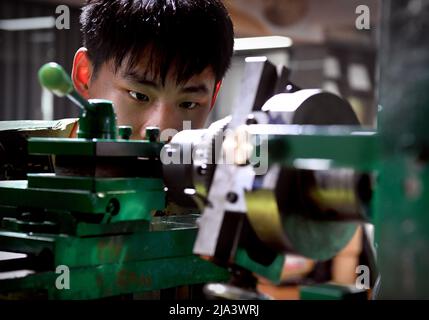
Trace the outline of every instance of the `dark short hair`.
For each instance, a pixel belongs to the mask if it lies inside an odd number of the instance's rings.
[[[229,67],[233,50],[234,36],[232,23],[229,14],[220,0],[89,0],[82,10],[80,20],[84,45],[88,50],[89,58],[93,65],[95,75],[103,63],[113,61],[116,72],[126,58],[127,64],[127,70],[132,70],[138,63],[143,53],[149,54],[150,70],[164,82],[170,68],[174,64],[177,82],[182,82],[203,71],[206,67],[211,66],[217,81],[222,79]]]

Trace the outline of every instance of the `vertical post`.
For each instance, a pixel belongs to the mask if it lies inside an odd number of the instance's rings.
[[[429,267],[429,146],[429,43],[426,38],[429,33],[429,2],[420,0],[406,0],[402,1],[384,0],[382,8],[382,24],[380,54],[380,84],[379,97],[380,103],[379,128],[382,145],[382,159],[377,189],[375,227],[378,246],[378,264],[381,277],[380,293],[377,298],[389,299],[406,298],[427,298],[429,294],[429,279],[426,274]]]

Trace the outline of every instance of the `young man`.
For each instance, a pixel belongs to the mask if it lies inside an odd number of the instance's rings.
[[[183,129],[183,121],[191,121],[192,128],[199,128],[203,127],[216,98],[223,77],[229,67],[233,50],[233,27],[230,17],[220,0],[91,0],[83,7],[80,19],[82,30],[84,47],[77,51],[73,65],[72,78],[77,91],[88,99],[100,98],[110,100],[114,103],[119,125],[132,125],[134,139],[142,139],[146,126],[157,126],[161,129]]]

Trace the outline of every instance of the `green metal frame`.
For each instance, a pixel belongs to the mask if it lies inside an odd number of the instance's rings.
[[[54,254],[54,266],[66,265],[70,271],[70,289],[57,289],[55,282],[59,276],[55,271],[41,272],[21,278],[0,280],[0,293],[23,292],[37,288],[45,292],[50,299],[91,299],[164,289],[184,285],[189,285],[214,281],[225,281],[230,276],[226,269],[219,267],[192,254],[192,249],[196,234],[195,220],[197,216],[181,218],[176,217],[170,218],[154,219],[150,227],[154,231],[111,236],[103,236],[84,238],[61,235],[48,235],[32,236],[21,233],[5,232],[0,232],[0,250],[5,250],[24,253],[36,254],[49,248]]]

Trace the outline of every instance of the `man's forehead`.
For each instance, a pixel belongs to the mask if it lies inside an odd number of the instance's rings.
[[[206,66],[199,58],[195,59],[188,55],[184,55],[178,52],[172,51],[168,52],[165,47],[150,43],[141,48],[130,51],[123,56],[119,56],[113,57],[107,62],[110,66],[115,76],[131,78],[130,76],[144,79],[164,85],[168,82],[169,83],[175,82],[175,85],[183,85],[190,82],[197,81],[212,81],[216,82],[216,75],[213,67],[208,61]]]
[[[215,76],[211,66],[207,66],[201,73],[191,75],[189,78],[179,81],[179,77],[176,70],[174,66],[170,67],[165,78],[166,79],[162,79],[161,74],[156,66],[149,64],[145,61],[144,61],[133,66],[127,66],[123,64],[118,71],[119,75],[130,80],[144,83],[149,81],[158,84],[173,83],[178,86],[185,86],[193,84],[199,84],[203,83],[210,84],[215,82]]]

